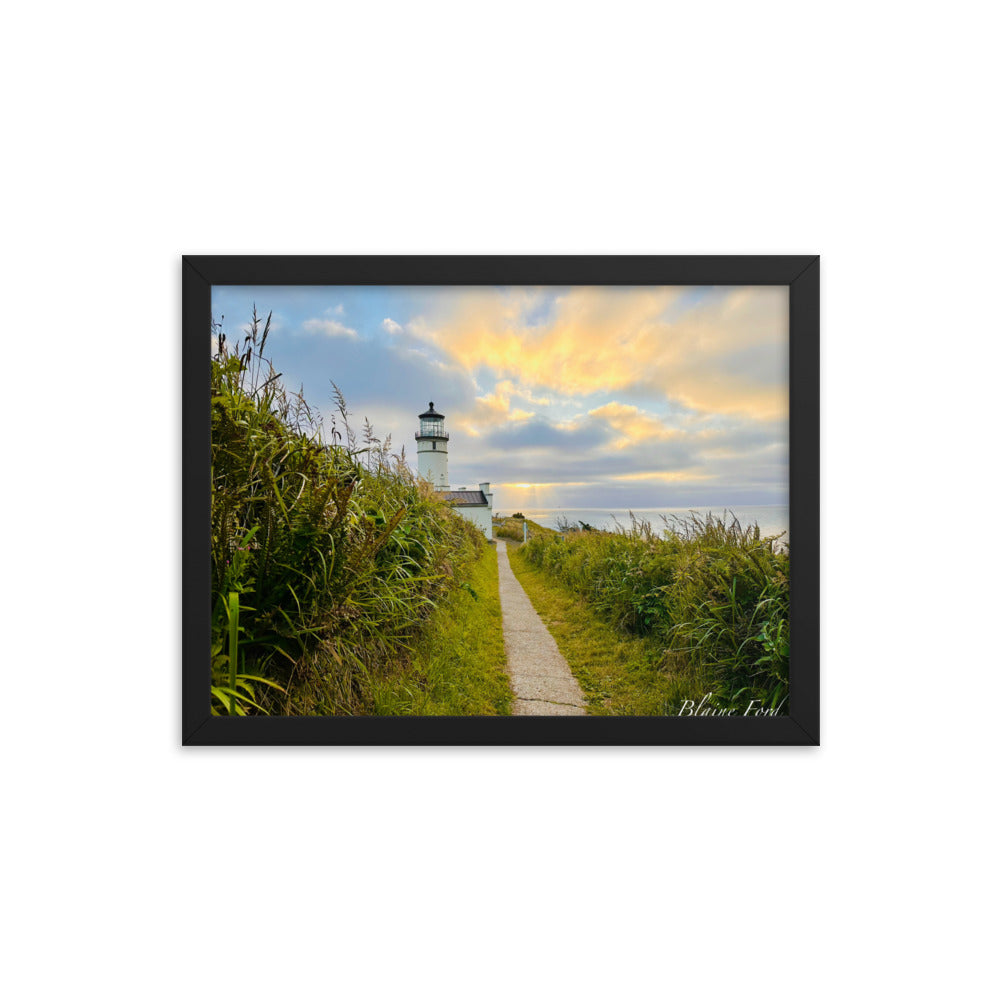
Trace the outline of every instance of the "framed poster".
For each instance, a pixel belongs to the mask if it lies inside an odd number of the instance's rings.
[[[336,257],[188,256],[183,259],[183,744],[214,745],[819,745],[819,258],[814,256]]]

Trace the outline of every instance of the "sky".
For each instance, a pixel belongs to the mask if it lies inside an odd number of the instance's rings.
[[[433,401],[449,434],[449,473],[452,489],[492,482],[496,512],[542,507],[632,509],[788,503],[788,286],[718,287],[538,287],[214,286],[212,315],[232,341],[246,328],[253,310],[273,316],[266,351],[288,389],[301,389],[310,405],[322,411],[327,429],[334,410],[331,381],[344,393],[356,431],[367,417],[380,439],[389,436],[394,454],[402,449],[415,472],[417,416]]]

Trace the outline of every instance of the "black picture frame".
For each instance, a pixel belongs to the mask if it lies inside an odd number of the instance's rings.
[[[433,745],[437,746],[508,745],[820,745],[819,606],[819,273],[819,256],[212,256],[190,255],[182,258],[182,628],[182,741],[184,745]],[[208,339],[213,285],[785,285],[789,286],[789,378],[790,412],[789,529],[795,545],[791,571],[791,643],[788,716],[775,717],[609,717],[605,716],[509,717],[226,717],[210,715],[210,412]]]

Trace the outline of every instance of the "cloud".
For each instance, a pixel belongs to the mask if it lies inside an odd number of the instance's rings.
[[[615,443],[616,448],[626,448],[646,440],[666,440],[679,434],[677,429],[666,425],[663,421],[641,410],[637,406],[612,402],[589,411],[588,415],[607,422],[620,436]]]
[[[589,453],[609,441],[609,429],[593,421],[580,421],[572,423],[559,424],[540,418],[516,422],[506,421],[489,431],[483,438],[484,445],[501,453],[503,457],[522,464],[533,462],[537,474],[548,466],[554,466],[568,459],[578,464],[590,462],[593,456]],[[537,456],[543,456],[540,462]]]
[[[476,476],[504,485],[502,504],[629,507],[782,502],[787,495],[787,425],[779,421],[768,423],[715,415],[706,419],[680,418],[671,426],[634,405],[612,402],[564,421],[552,421],[538,416],[522,422],[504,421],[474,439],[461,430],[452,430],[450,461],[453,482],[477,481]],[[638,423],[639,433],[622,448],[623,430],[632,429]]]
[[[548,308],[540,309],[540,292],[522,289],[465,289],[408,328],[471,372],[487,367],[500,378],[515,378],[527,392],[537,389],[569,396],[632,391],[674,401],[693,410],[743,414],[759,420],[787,414],[787,360],[788,304],[786,287],[715,288],[686,304],[693,290],[677,287],[649,288],[583,287],[548,292]]]
[[[613,477],[614,480],[626,482],[641,481],[674,482],[701,481],[710,480],[716,478],[714,474],[702,472],[696,472],[685,470],[678,471],[661,471],[625,473]]]
[[[304,386],[306,397],[320,408],[329,427],[331,380],[345,392],[356,431],[367,416],[380,437],[392,434],[395,451],[405,444],[410,465],[416,469],[413,433],[429,398],[447,414],[451,484],[472,485],[487,478],[504,490],[498,505],[643,507],[782,502],[788,495],[787,289],[755,288],[466,288],[387,290],[358,287],[317,293],[310,300],[301,289],[284,290],[273,304],[284,309],[287,332],[268,341],[288,387]],[[234,315],[247,312],[236,299],[218,302]]]
[[[470,376],[460,368],[444,364],[419,352],[399,348],[398,342],[377,337],[345,336],[301,336],[287,339],[276,346],[275,365],[283,374],[283,382],[292,389],[303,386],[307,400],[322,410],[327,428],[334,408],[331,404],[331,382],[336,383],[346,398],[353,428],[359,430],[366,416],[372,423],[379,438],[391,434],[397,448],[406,443],[408,452],[414,451],[413,434],[418,428],[418,414],[426,409],[428,401],[433,398],[448,417],[448,427],[454,427],[453,415],[474,409],[475,393]]]
[[[534,405],[545,407],[550,406],[552,402],[551,398],[542,396],[542,397],[534,395],[530,389],[508,379],[497,382],[496,391],[509,396],[515,396],[524,400]]]
[[[477,396],[475,400],[475,408],[471,414],[458,414],[457,424],[474,436],[478,437],[489,428],[504,425],[512,421],[519,422],[528,420],[535,416],[535,412],[512,406],[512,396],[522,397],[511,381],[502,381],[497,384],[493,392]]]
[[[348,327],[336,320],[312,318],[304,321],[302,327],[306,332],[323,334],[330,337],[344,337],[352,339],[358,339],[357,331]]]

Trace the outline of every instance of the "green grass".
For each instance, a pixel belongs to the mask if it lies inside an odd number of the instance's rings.
[[[529,563],[522,549],[515,550],[508,546],[508,553],[513,570],[539,615],[550,631],[587,697],[589,715],[676,715],[685,699],[699,701],[707,691],[695,671],[683,664],[672,670],[660,666],[664,659],[661,645],[648,638],[625,635],[600,619],[593,608],[567,586]]]
[[[414,478],[401,453],[395,456],[366,421],[361,436],[351,428],[343,395],[331,384],[336,413],[330,429],[300,393],[288,393],[264,353],[270,326],[255,313],[245,334],[231,343],[220,329],[211,365],[212,551],[211,705],[214,713],[308,715],[373,714],[389,679],[406,668],[424,636],[433,639],[432,615],[467,578],[465,572],[488,548],[475,526],[456,515],[428,484]]]
[[[531,537],[518,554],[546,579],[563,585],[586,602],[596,618],[617,635],[651,640],[662,651],[663,663],[688,665],[704,679],[715,709],[741,710],[753,701],[779,715],[787,711],[789,651],[789,552],[778,538],[762,536],[756,523],[744,527],[733,515],[700,517],[693,513],[684,519],[670,519],[659,532],[648,522],[633,519],[631,525],[615,531],[573,531]]]
[[[429,618],[407,667],[372,686],[374,715],[510,715],[512,696],[507,676],[498,583],[497,554],[494,546],[489,546],[462,571],[462,583],[442,600]]]
[[[493,537],[519,544],[523,543],[524,535],[524,525],[527,524],[529,538],[546,536],[557,534],[553,529],[547,528],[529,519],[497,516],[493,521]]]

